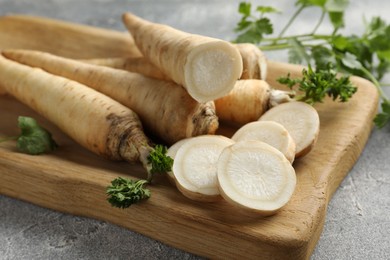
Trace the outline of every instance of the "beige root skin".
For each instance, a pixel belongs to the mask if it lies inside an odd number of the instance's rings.
[[[110,67],[138,73],[154,78],[164,80],[171,80],[171,78],[165,75],[160,69],[155,66],[145,57],[115,57],[111,58],[89,59],[79,60],[86,63]],[[256,46],[252,44],[243,43],[239,44],[233,44],[239,51],[241,55],[243,63],[243,70],[240,79],[259,79],[266,80],[267,70],[267,61],[263,52]]]
[[[72,79],[95,89],[107,95],[132,109],[140,118],[144,126],[148,131],[168,144],[172,144],[181,139],[197,135],[206,134],[214,134],[218,127],[218,119],[216,115],[213,102],[199,103],[189,96],[185,90],[172,82],[158,80],[146,77],[140,74],[128,72],[102,66],[87,64],[82,62],[64,58],[45,53],[23,50],[8,50],[2,52],[6,57],[31,66],[43,68],[51,73]]]
[[[238,44],[234,44],[239,51],[242,57],[243,63],[243,71],[241,79],[257,79],[266,80],[267,74],[267,60],[265,55],[256,45],[248,43],[242,43]]]
[[[268,109],[271,89],[268,83],[262,80],[240,80],[236,82],[233,90],[227,95],[219,99],[215,100],[216,111],[219,119],[224,122],[230,122],[239,125],[243,125],[250,122],[255,121]]]
[[[37,50],[52,53],[63,57],[83,59],[107,57],[108,52],[113,57],[129,56],[134,57],[138,57],[143,56],[135,45],[131,36],[123,37],[123,33],[118,31],[112,31],[91,26],[56,20],[38,16],[11,14],[7,15],[2,13],[0,26],[1,38],[0,49],[15,48]]]
[[[294,94],[290,92],[273,89],[265,80],[247,79],[249,80],[238,80],[235,85],[232,91],[227,95],[214,101],[218,118],[225,123],[241,126],[247,123],[255,121],[272,107],[276,106],[282,103],[293,101]]]
[[[146,76],[162,80],[171,80],[155,66],[143,57],[116,57],[114,58],[88,59],[79,60],[86,63],[114,68],[128,71],[142,74]]]
[[[137,115],[133,111],[104,95],[77,82],[61,77],[52,75],[38,68],[32,68],[12,61],[0,56],[0,84],[6,88],[7,92],[49,120],[78,143],[94,153],[112,160],[126,160],[132,162],[138,161],[140,156],[139,151],[149,144],[148,138],[143,134],[142,127]]]
[[[225,41],[203,36],[186,33],[165,25],[153,23],[147,21],[129,13],[123,14],[123,21],[128,30],[134,38],[135,43],[145,57],[149,60],[165,74],[175,82],[185,87],[191,96],[199,102],[206,102],[226,95],[234,86],[235,81],[240,78],[242,71],[242,59],[238,50],[231,44]]]

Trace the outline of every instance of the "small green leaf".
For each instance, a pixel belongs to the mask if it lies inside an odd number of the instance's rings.
[[[311,6],[313,6],[324,7],[327,1],[328,0],[298,0],[296,3],[296,5]]]
[[[327,0],[325,4],[325,9],[329,12],[334,12],[341,13],[345,12],[349,4],[349,1],[347,0]]]
[[[337,49],[342,51],[346,49],[349,45],[349,41],[346,37],[339,35],[336,36],[332,38],[331,44]]]
[[[328,14],[331,22],[335,29],[337,29],[341,28],[345,26],[344,19],[344,13],[342,12],[329,12]]]
[[[382,111],[375,116],[374,121],[375,124],[378,128],[382,128],[390,122],[390,102],[389,102],[386,100],[381,103],[381,107]]]
[[[342,63],[347,67],[351,69],[355,69],[359,70],[363,68],[362,64],[359,62],[356,56],[348,52],[347,52],[342,59]]]
[[[270,13],[279,13],[281,12],[277,9],[271,6],[258,6],[256,9],[256,11],[260,12],[261,14]]]
[[[247,26],[248,28],[236,38],[235,42],[240,43],[251,43],[256,44],[260,43],[263,38],[263,34],[272,34],[273,30],[272,24],[271,24],[269,19],[267,18],[261,18],[261,19],[254,21],[256,22],[251,22],[249,26]]]
[[[258,20],[257,20],[255,24],[256,26],[256,31],[260,34],[266,34],[268,35],[273,33],[273,27],[269,19],[267,18],[262,18]]]
[[[236,32],[244,31],[246,29],[253,24],[252,23],[252,22],[247,20],[246,17],[243,17],[239,22],[234,30]]]
[[[36,155],[52,151],[59,146],[56,143],[52,138],[51,134],[45,129],[38,125],[35,119],[28,117],[22,117],[22,116],[18,118],[18,125],[21,130],[21,134],[17,140],[17,148],[21,151],[28,154]]]
[[[238,10],[238,12],[244,16],[248,17],[249,16],[251,15],[251,3],[249,2],[240,2]]]

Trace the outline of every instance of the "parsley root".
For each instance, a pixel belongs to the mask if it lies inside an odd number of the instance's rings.
[[[186,33],[165,25],[150,22],[129,13],[125,13],[122,18],[124,23],[142,54],[148,59],[166,75],[175,82],[187,89],[188,93],[196,100],[202,102],[209,101],[224,96],[233,88],[236,81],[242,75],[242,59],[240,53],[231,43],[221,40],[203,36]]]
[[[266,81],[262,80],[249,79],[247,80],[241,80],[237,81],[232,91],[227,95],[214,101],[215,103],[217,116],[221,121],[233,123],[238,125],[242,125],[250,122],[255,121],[271,107],[281,103],[291,101],[292,93],[272,89]]]
[[[217,174],[220,193],[222,197],[232,204],[257,213],[261,215],[271,215],[275,213],[289,201],[295,189],[296,183],[296,176],[295,171],[291,164],[280,151],[269,145],[263,142],[250,140],[251,141],[241,141],[234,144],[223,149],[219,157],[217,165]]]
[[[306,155],[313,147],[317,140],[320,127],[320,122],[318,113],[314,107],[304,102],[296,101],[294,102],[289,102],[273,107],[261,116],[259,120],[272,121],[276,121],[284,126],[292,137],[296,145],[296,152],[295,157],[297,158]]]
[[[165,80],[171,80],[155,66],[151,63],[144,57],[115,57],[113,58],[87,59],[81,60],[86,63],[109,67],[128,71],[142,74],[146,76],[158,79]]]
[[[51,73],[77,81],[107,95],[132,109],[140,118],[146,129],[159,138],[169,144],[173,143],[183,138],[205,134],[214,134],[218,126],[218,120],[215,111],[214,102],[199,103],[189,96],[187,92],[181,87],[172,82],[165,81],[149,78],[137,73],[133,73],[97,65],[86,64],[82,62],[57,56],[47,53],[25,50],[6,50],[2,53],[6,57],[33,67],[39,67]]]
[[[0,55],[0,83],[8,93],[46,118],[74,140],[92,152],[96,154],[111,160],[124,160],[134,163],[140,161],[146,170],[148,175],[146,182],[149,183],[156,171],[169,171],[173,160],[164,159],[164,154],[160,152],[161,156],[152,154],[162,150],[151,147],[149,140],[144,134],[141,123],[137,115],[133,111],[110,98],[77,82],[61,77],[50,74],[38,68],[32,68],[7,59]],[[155,165],[155,160],[165,165]]]
[[[193,200],[206,201],[215,201],[221,199],[218,187],[217,176],[217,162],[222,149],[234,143],[234,141],[227,137],[216,135],[205,135],[187,139],[185,142],[180,145],[174,158],[174,161],[172,169],[177,188],[180,190],[183,195]]]
[[[274,121],[257,121],[246,124],[237,130],[232,137],[232,141],[233,140],[237,142],[241,141],[254,140],[265,142],[278,150],[284,154],[288,161],[293,162],[295,157],[296,145],[292,137],[284,126]]]
[[[89,59],[81,60],[87,63],[110,67],[125,70],[142,74],[151,77],[164,80],[172,80],[155,66],[145,57],[115,57],[111,58]],[[243,64],[243,70],[240,79],[261,79],[265,80],[267,73],[267,62],[266,58],[264,54],[256,45],[252,44],[241,43],[239,44],[233,44],[238,50],[242,58]]]
[[[234,45],[239,51],[243,61],[243,71],[240,79],[259,79],[266,80],[267,74],[267,62],[265,54],[255,45],[250,43],[239,43]]]

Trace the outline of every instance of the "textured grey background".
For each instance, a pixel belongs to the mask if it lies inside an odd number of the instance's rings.
[[[188,259],[200,259],[198,257],[163,244],[133,232],[108,223],[64,214],[35,206],[27,203],[0,195],[0,259]],[[311,259],[390,259],[390,127],[382,130],[374,130],[364,151],[359,160],[336,192],[329,205],[325,226],[318,244]],[[10,13],[33,14],[118,30],[125,31],[120,19],[122,12],[130,11],[147,19],[171,25],[182,30],[230,40],[234,38],[233,29],[239,18],[237,11],[239,1],[209,0],[188,1],[172,0],[168,1],[94,0],[0,0],[0,15]],[[390,21],[388,14],[390,2],[382,0],[353,0],[348,10],[346,33],[361,33],[363,26],[363,15],[368,18],[378,15]],[[286,15],[275,15],[274,20],[276,32],[286,22],[292,11],[294,1],[281,0],[277,1],[251,1],[255,3],[277,6]],[[292,29],[296,32],[304,32],[306,28],[311,28],[319,12],[306,12]],[[285,53],[267,53],[270,59],[286,61]]]

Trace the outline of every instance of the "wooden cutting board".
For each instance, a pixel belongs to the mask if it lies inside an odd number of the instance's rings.
[[[149,200],[124,210],[111,207],[106,200],[105,189],[112,179],[118,176],[144,177],[144,171],[140,165],[130,165],[124,162],[113,162],[105,161],[76,144],[46,120],[12,98],[5,95],[0,96],[0,137],[19,134],[16,124],[18,115],[32,116],[51,132],[61,147],[52,154],[38,156],[25,155],[17,152],[13,141],[0,144],[0,193],[45,207],[70,214],[103,220],[122,226],[173,246],[198,255],[212,258],[235,259],[239,258],[266,259],[308,259],[314,249],[322,230],[328,202],[339,185],[356,161],[365,145],[372,128],[372,120],[377,111],[378,95],[374,86],[369,81],[353,76],[352,81],[358,86],[358,91],[350,102],[343,104],[327,100],[323,103],[315,106],[320,116],[321,128],[318,141],[312,152],[305,157],[294,162],[294,167],[297,174],[297,186],[291,201],[276,215],[265,218],[250,214],[235,208],[224,202],[212,203],[202,203],[191,201],[183,196],[161,175],[151,187],[152,196]],[[8,16],[0,18],[0,48],[23,48],[47,51],[59,55],[75,58],[85,58],[139,55],[130,36],[124,32],[117,32],[75,24],[35,17],[21,16]],[[275,79],[290,72],[293,76],[300,74],[302,67],[299,66],[269,61],[268,82],[279,89]],[[223,125],[220,131],[228,135],[232,131]],[[39,31],[39,37],[32,30]]]

